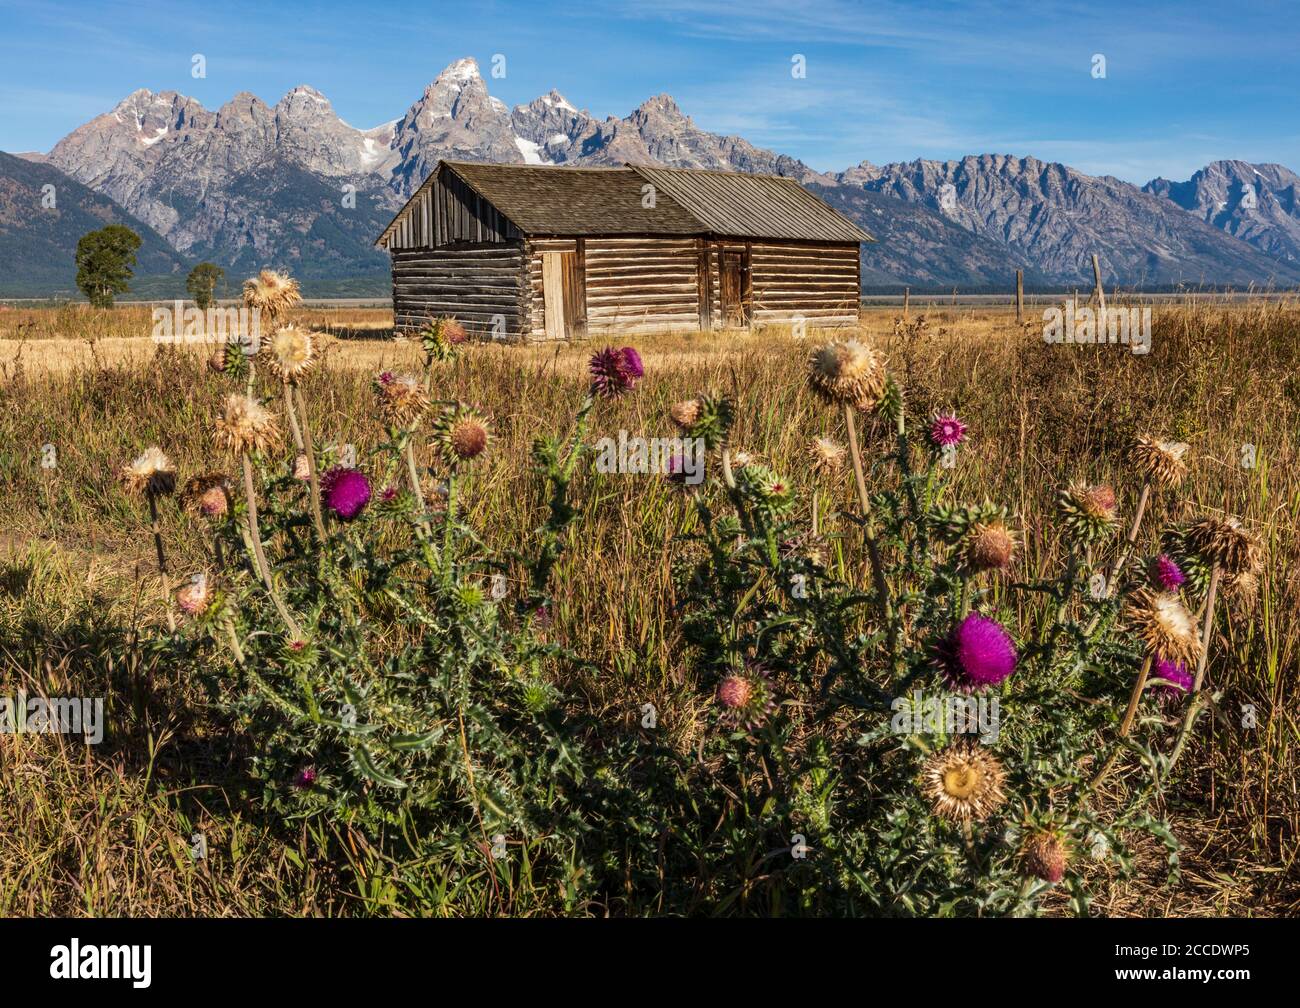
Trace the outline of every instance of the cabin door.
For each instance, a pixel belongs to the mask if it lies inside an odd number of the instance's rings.
[[[745,295],[747,284],[748,265],[745,254],[740,251],[724,251],[720,252],[720,295],[722,322],[724,328],[745,328],[748,324],[748,306]]]
[[[582,334],[585,327],[585,285],[578,252],[544,252],[542,256],[542,270],[545,323],[546,339],[569,339]]]

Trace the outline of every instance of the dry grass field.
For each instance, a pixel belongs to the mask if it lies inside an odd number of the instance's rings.
[[[116,478],[118,468],[149,444],[162,445],[184,476],[210,467],[208,422],[227,382],[207,369],[203,347],[159,347],[150,341],[147,308],[0,311],[0,692],[106,697],[110,730],[104,744],[91,750],[48,736],[0,735],[0,915],[330,915],[393,911],[380,885],[360,893],[314,857],[311,837],[279,835],[257,819],[235,768],[219,764],[202,693],[142,644],[142,629],[161,620],[152,543]],[[1038,322],[1018,327],[1006,308],[911,308],[926,324],[899,328],[891,309],[865,311],[861,334],[885,352],[915,415],[955,407],[975,434],[953,473],[958,495],[1007,503],[1023,526],[1023,573],[1043,573],[1057,545],[1051,520],[1053,492],[1072,478],[1113,482],[1126,514],[1140,489],[1123,462],[1124,446],[1141,431],[1188,441],[1194,458],[1183,509],[1239,515],[1262,539],[1269,555],[1258,598],[1221,626],[1208,678],[1218,700],[1162,802],[1184,847],[1181,881],[1168,887],[1156,850],[1137,880],[1101,887],[1100,910],[1119,915],[1276,915],[1300,912],[1300,716],[1295,712],[1300,649],[1300,306],[1294,300],[1220,307],[1171,305],[1156,308],[1152,353],[1136,356],[1123,347],[1045,345]],[[637,716],[629,695],[669,711],[692,694],[673,615],[670,542],[687,519],[680,496],[658,479],[580,474],[574,486],[581,513],[556,574],[556,625],[566,644],[592,657],[597,668],[572,685],[594,714],[613,720]],[[647,376],[635,395],[614,404],[592,434],[670,435],[667,406],[703,388],[735,393],[740,404],[738,445],[780,468],[799,487],[810,480],[806,442],[830,428],[804,383],[804,360],[817,335],[768,332],[637,337]],[[571,413],[583,394],[589,345],[474,348],[437,376],[489,415],[496,440],[467,512],[489,543],[510,544],[539,523],[545,505],[526,462],[529,442]],[[416,368],[419,346],[390,340],[392,322],[383,310],[303,309],[300,321],[331,335],[325,362],[305,382],[318,437],[363,448],[382,439],[368,384],[377,370]],[[205,564],[207,546],[193,518],[168,506],[161,518],[181,572]],[[188,839],[198,830],[207,837],[207,860],[191,860]],[[57,469],[39,465],[45,444],[58,448]],[[539,900],[514,912],[553,912]],[[1120,774],[1108,786],[1119,796],[1127,784]],[[691,730],[668,716],[668,732]],[[1241,465],[1249,444],[1255,465]]]

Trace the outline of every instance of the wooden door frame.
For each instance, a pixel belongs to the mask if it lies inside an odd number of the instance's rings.
[[[541,251],[543,314],[543,331],[546,338],[570,340],[585,337],[587,330],[587,311],[585,273],[585,250],[583,240],[577,239],[574,250]],[[558,295],[558,304],[554,303],[554,295]],[[548,262],[553,264],[548,272]]]
[[[720,243],[718,249],[719,279],[719,300],[721,320],[724,329],[729,327],[728,309],[734,307],[739,316],[740,322],[739,328],[748,329],[752,323],[752,246],[748,242],[742,247],[729,247]],[[728,255],[739,259],[739,274],[737,278],[737,303],[733,306],[728,305],[725,295],[726,288],[725,283],[726,264]]]

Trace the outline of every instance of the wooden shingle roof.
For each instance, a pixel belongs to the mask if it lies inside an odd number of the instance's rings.
[[[653,206],[647,206],[643,189],[647,182],[627,168],[566,168],[455,162],[443,162],[527,234],[599,235],[637,233],[672,235],[693,234],[701,230],[698,221],[672,199],[661,199],[656,192]]]
[[[567,236],[633,234],[851,242],[873,241],[870,235],[790,178],[716,171],[635,166],[619,168],[577,168],[442,161],[376,242],[381,245],[443,168],[453,172],[526,234]],[[653,201],[646,197],[652,187]]]

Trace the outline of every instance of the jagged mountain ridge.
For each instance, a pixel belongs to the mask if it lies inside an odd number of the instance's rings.
[[[1144,185],[1144,191],[1164,197],[1208,223],[1287,263],[1300,265],[1300,176],[1279,164],[1255,164],[1231,159],[1211,163],[1181,183],[1158,178]]]
[[[1006,288],[1012,270],[1023,267],[1036,284],[1074,285],[1088,281],[1091,253],[1099,253],[1107,283],[1162,285],[1177,283],[1300,283],[1300,264],[1291,262],[1286,242],[1269,244],[1256,230],[1198,218],[1198,200],[1185,207],[1153,182],[1146,192],[1114,178],[1093,178],[1063,165],[989,154],[948,162],[922,161],[878,167],[867,162],[834,176],[819,174],[799,160],[700,129],[668,95],[653,96],[626,117],[598,119],[554,91],[512,109],[491,95],[474,59],[460,59],[443,70],[401,117],[372,129],[358,129],[340,119],[325,96],[303,84],[272,106],[245,92],[214,112],[178,93],[139,91],[57,143],[47,160],[151,225],[188,259],[208,258],[238,270],[268,264],[287,266],[304,279],[386,274],[386,258],[372,249],[370,241],[440,158],[535,164],[606,165],[629,162],[782,174],[812,187],[883,240],[863,250],[864,283]],[[1269,191],[1269,206],[1286,204],[1285,178]]]
[[[1296,284],[1300,274],[1291,264],[1272,258],[1190,214],[1170,200],[1109,176],[1094,177],[1060,164],[1007,155],[987,154],[943,162],[921,159],[908,163],[875,166],[866,162],[837,176],[837,181],[928,208],[958,226],[1016,250],[1054,283],[1070,283],[1091,276],[1091,254],[1097,253],[1104,282],[1138,286],[1162,286],[1176,284]]]

